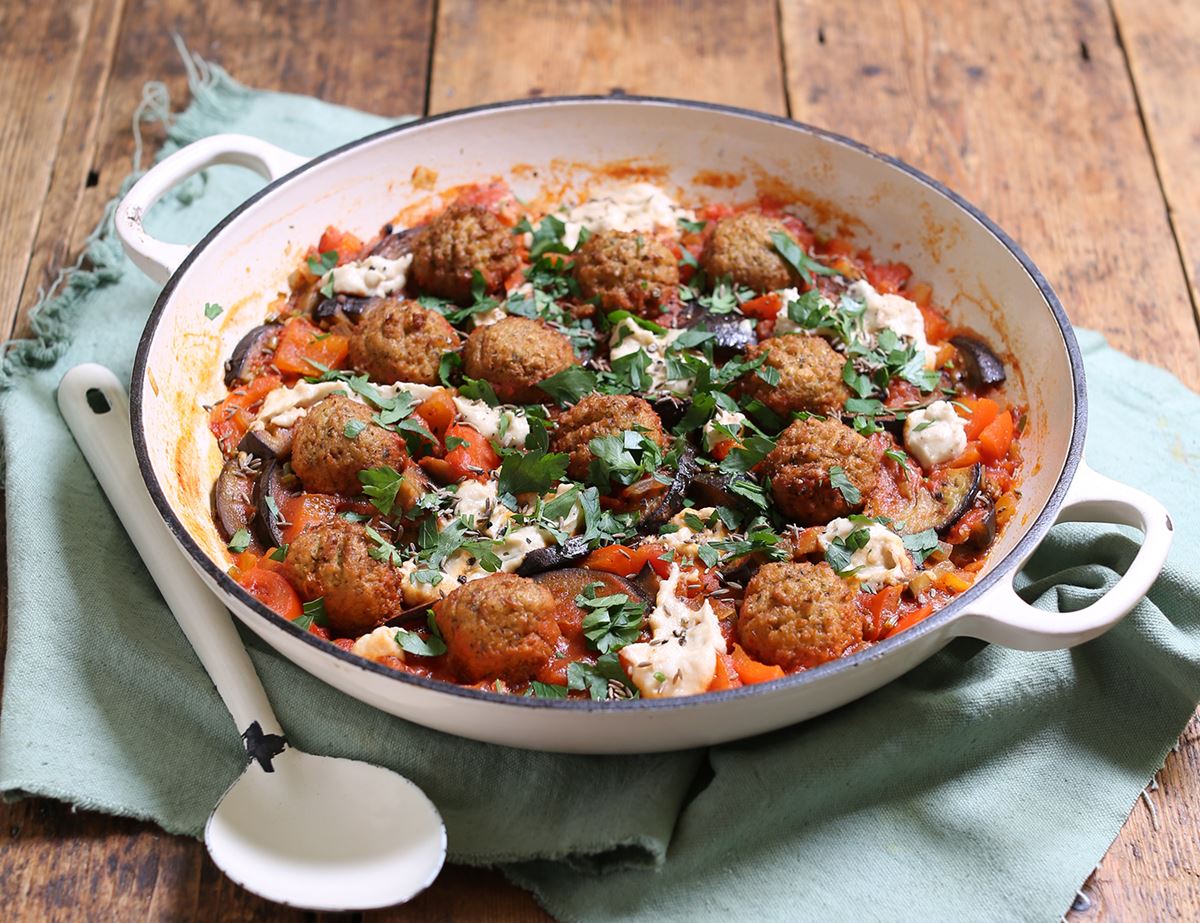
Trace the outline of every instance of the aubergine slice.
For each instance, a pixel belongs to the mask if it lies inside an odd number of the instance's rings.
[[[743,511],[752,511],[756,509],[749,500],[733,491],[732,486],[736,480],[751,481],[751,476],[747,474],[733,474],[712,470],[705,470],[696,475],[689,486],[687,495],[694,500],[702,507],[718,507],[722,506]]]
[[[938,478],[930,492],[933,499],[942,512],[938,521],[929,524],[942,534],[955,524],[973,507],[982,487],[983,475],[983,467],[979,462],[967,468],[950,469],[942,476]]]
[[[531,577],[544,572],[573,566],[585,558],[589,552],[589,541],[581,537],[571,537],[564,542],[548,547],[533,550],[525,556],[516,572],[519,576]]]
[[[963,372],[969,384],[976,389],[995,387],[1003,384],[1006,380],[1005,366],[988,345],[978,338],[967,335],[956,335],[949,340],[958,352],[963,364]]]
[[[224,378],[226,386],[231,389],[242,383],[250,381],[254,376],[252,372],[256,360],[260,359],[263,353],[274,349],[278,335],[282,328],[281,324],[265,324],[253,328],[244,335],[235,347],[230,357],[225,364],[225,373]]]
[[[384,237],[370,250],[370,255],[375,255],[394,260],[411,252],[416,238],[423,229],[423,225],[399,231],[394,231],[390,224],[384,227]]]
[[[279,459],[272,459],[264,464],[255,486],[254,497],[255,512],[254,523],[258,537],[265,547],[279,547],[284,544],[283,529],[287,524],[283,518],[286,501],[300,494],[299,481]]]
[[[357,321],[369,308],[382,299],[375,297],[360,297],[342,294],[338,294],[328,298],[323,298],[315,304],[312,310],[313,320],[319,324],[326,324],[335,320],[340,316],[352,321]]]
[[[239,443],[238,450],[264,460],[288,458],[291,454],[293,430],[289,428],[279,428],[271,430],[265,429],[248,430]]]
[[[671,431],[691,407],[691,399],[665,395],[649,399],[651,405],[660,418],[665,429]]]
[[[689,445],[685,447],[680,456],[678,466],[667,489],[652,496],[641,508],[642,512],[637,527],[638,533],[642,535],[657,534],[662,526],[666,524],[683,509],[689,486],[699,469],[694,448]]]
[[[642,602],[652,609],[655,604],[655,596],[633,581],[611,573],[583,568],[571,567],[543,572],[531,578],[546,587],[559,601],[571,604],[589,585],[599,582],[603,587],[596,593],[603,595],[627,594],[632,600]]]
[[[715,356],[719,359],[726,359],[745,350],[758,342],[756,326],[752,320],[736,315],[709,315],[693,326],[699,329],[706,330],[714,334],[713,343]]]
[[[248,471],[235,456],[226,460],[214,486],[213,501],[216,522],[223,539],[228,543],[239,529],[250,531],[251,523],[255,516],[255,479],[253,473]]]
[[[914,471],[910,477],[906,492],[878,489],[871,495],[867,510],[868,515],[888,517],[893,523],[893,528],[901,534],[913,534],[932,528],[942,534],[955,524],[974,504],[982,485],[982,465],[978,464],[966,468],[949,470],[939,477],[931,488],[924,487]]]

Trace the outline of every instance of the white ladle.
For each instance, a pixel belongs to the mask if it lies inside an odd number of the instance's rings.
[[[72,368],[59,384],[59,409],[163,596],[241,731],[250,761],[246,769],[224,795],[205,826],[205,843],[215,863],[235,882],[266,899],[313,910],[364,910],[405,902],[431,884],[444,864],[446,831],[435,806],[414,783],[389,770],[360,761],[307,754],[288,745],[229,614],[184,557],[152,503],[140,477],[132,445],[126,392],[112,372],[100,365],[88,364]]]

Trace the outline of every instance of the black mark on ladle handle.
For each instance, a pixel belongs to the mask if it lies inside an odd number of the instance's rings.
[[[269,773],[274,771],[272,763],[273,758],[282,753],[287,746],[286,738],[281,735],[270,733],[264,733],[259,722],[255,721],[241,734],[248,756],[253,760],[257,762],[264,771]]]

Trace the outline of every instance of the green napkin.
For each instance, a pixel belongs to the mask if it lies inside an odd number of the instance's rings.
[[[252,639],[250,653],[291,740],[306,750],[371,760],[401,770],[429,793],[447,820],[452,861],[500,865],[557,916],[574,920],[791,918],[950,921],[969,919],[1057,920],[1108,845],[1146,781],[1159,766],[1200,698],[1200,621],[1196,522],[1180,515],[1171,563],[1145,603],[1111,633],[1074,651],[1027,654],[960,640],[883,691],[806,725],[707,751],[639,757],[572,757],[511,750],[452,738],[377,712],[322,685]],[[89,246],[90,269],[75,272],[37,317],[37,337],[10,350],[0,407],[7,467],[10,628],[0,728],[0,789],[9,796],[46,795],[86,807],[154,820],[169,831],[194,834],[244,761],[237,733],[126,539],[56,411],[53,391],[67,367],[98,360],[125,377],[156,288],[125,260],[105,226]],[[1088,332],[1081,335],[1091,390],[1090,462],[1100,470],[1141,486],[1181,513],[1179,498],[1195,492],[1200,439],[1185,422],[1200,417],[1200,400],[1167,373],[1136,363]],[[252,133],[298,152],[315,153],[388,124],[386,120],[299,97],[245,90],[217,69],[200,68],[193,82],[193,104],[170,124],[168,149],[218,130]],[[1115,582],[1137,546],[1116,528],[1066,526],[1056,529],[1027,568],[1025,596],[1050,611],[1083,607]],[[251,175],[226,166],[188,183],[149,216],[155,234],[194,241],[260,183]]]

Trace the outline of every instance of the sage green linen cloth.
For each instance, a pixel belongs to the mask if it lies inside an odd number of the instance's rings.
[[[559,918],[578,920],[1058,920],[1200,700],[1200,615],[1195,501],[1200,399],[1168,374],[1115,353],[1097,334],[1081,333],[1091,390],[1090,461],[1097,469],[1152,491],[1175,512],[1178,531],[1171,562],[1147,600],[1109,635],[1072,651],[1027,654],[961,640],[874,696],[801,726],[711,750],[642,757],[573,757],[516,751],[452,738],[379,713],[331,690],[249,638],[250,653],[292,742],[312,752],[362,758],[396,768],[428,792],[447,820],[452,861],[500,865]],[[157,291],[123,256],[103,227],[88,248],[90,260],[38,314],[37,338],[9,350],[0,405],[6,460],[10,622],[0,730],[0,789],[10,797],[45,795],[97,810],[151,819],[170,831],[198,835],[207,814],[245,762],[237,731],[148,578],[57,413],[53,392],[65,369],[81,361],[101,361],[128,379],[135,345]],[[303,153],[315,153],[389,124],[387,120],[299,97],[246,90],[215,68],[194,80],[192,105],[169,125],[170,148],[218,131],[248,132]],[[1024,594],[1053,616],[1097,599],[1131,560],[1137,545],[1118,529],[1080,526],[1056,529],[1026,570]],[[195,240],[260,184],[246,172],[220,167],[186,185],[150,215],[151,229],[172,240]]]

